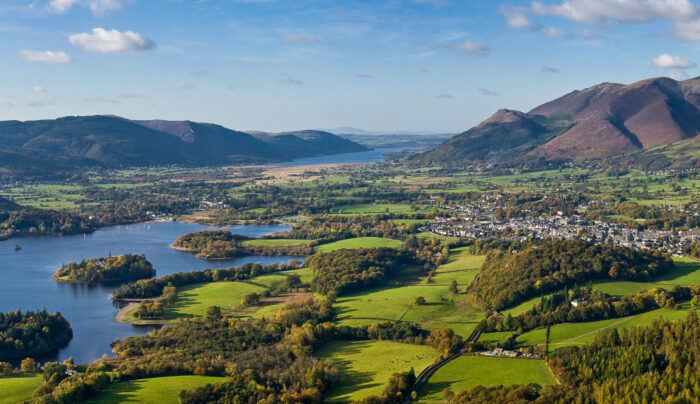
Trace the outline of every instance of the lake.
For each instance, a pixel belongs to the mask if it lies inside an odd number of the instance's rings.
[[[265,264],[288,261],[300,257],[280,256],[275,257],[251,256],[228,260],[207,261],[195,258],[192,254],[175,250],[168,245],[183,234],[213,228],[195,224],[175,222],[155,222],[104,228],[88,235],[52,237],[30,237],[14,238],[0,242],[0,311],[37,310],[45,308],[50,312],[60,312],[72,325],[74,336],[69,345],[51,359],[64,360],[71,356],[79,363],[88,363],[105,355],[113,356],[110,345],[112,341],[130,336],[141,335],[153,329],[152,327],[118,323],[113,320],[119,308],[110,298],[114,286],[57,283],[51,277],[62,264],[87,258],[130,253],[145,254],[156,270],[158,276],[184,271],[235,266],[250,262]],[[255,237],[290,229],[285,225],[265,226],[237,226],[226,228],[234,233]],[[15,244],[23,248],[19,251],[14,251]]]
[[[266,165],[286,167],[306,165],[332,164],[347,163],[370,163],[379,162],[384,161],[386,154],[406,151],[415,149],[403,147],[398,147],[394,148],[377,148],[373,150],[364,152],[345,153],[341,154],[294,159],[294,160],[288,162],[272,163]]]

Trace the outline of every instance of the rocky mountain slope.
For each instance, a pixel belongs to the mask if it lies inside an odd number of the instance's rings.
[[[547,160],[591,159],[608,158],[642,151],[694,139],[700,131],[700,78],[678,81],[667,78],[652,78],[628,85],[604,83],[580,91],[576,91],[537,107],[527,113],[501,110],[482,123],[446,142],[429,152],[415,157],[417,161],[437,163],[456,163],[471,160],[494,160],[508,158],[541,158]]]

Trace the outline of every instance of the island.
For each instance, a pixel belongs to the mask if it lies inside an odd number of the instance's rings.
[[[45,309],[41,311],[29,311],[25,312],[19,311],[4,313],[0,311],[0,361],[4,361],[29,357],[39,357],[56,351],[68,345],[73,336],[73,332],[69,323],[60,313],[50,314]]]
[[[54,279],[60,282],[83,283],[89,283],[91,284],[105,282],[131,281],[152,278],[156,273],[152,265],[144,255],[130,254],[111,257],[83,259],[80,263],[72,262],[64,265],[54,274]]]

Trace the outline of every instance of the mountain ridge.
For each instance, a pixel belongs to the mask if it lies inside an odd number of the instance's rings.
[[[655,77],[627,85],[606,82],[581,90],[576,90],[534,108],[528,112],[501,110],[474,127],[451,139],[432,150],[414,157],[413,161],[454,164],[471,160],[494,160],[499,158],[520,159],[542,159],[546,161],[554,161],[584,159],[604,159],[651,149],[693,139],[700,133],[700,78],[678,81],[664,77]],[[538,129],[536,123],[548,122]],[[482,154],[476,150],[481,143]],[[514,137],[519,137],[518,141],[514,143]],[[488,139],[489,144],[482,139]]]
[[[316,131],[288,132],[283,139],[265,135],[254,136],[244,132],[232,130],[216,124],[187,121],[147,120],[132,120],[112,115],[93,115],[89,116],[76,116],[34,121],[0,121],[0,170],[1,174],[44,172],[54,170],[68,170],[90,166],[112,168],[116,167],[170,165],[198,166],[231,164],[264,163],[289,160],[295,158],[371,150],[364,146],[329,133]]]

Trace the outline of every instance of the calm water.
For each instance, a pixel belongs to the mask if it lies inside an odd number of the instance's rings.
[[[60,351],[56,359],[62,360],[72,356],[79,363],[88,363],[104,355],[112,355],[110,345],[113,340],[149,332],[152,328],[114,322],[118,307],[109,299],[114,286],[94,286],[57,283],[51,277],[62,264],[87,258],[130,253],[145,254],[160,276],[177,272],[234,266],[250,262],[270,263],[286,261],[297,257],[270,257],[254,256],[222,261],[207,261],[196,258],[191,254],[172,249],[168,245],[178,237],[189,232],[204,230],[206,226],[175,222],[162,222],[110,227],[87,235],[58,237],[16,238],[0,242],[0,311],[31,310],[46,309],[51,312],[61,312],[71,324],[75,335],[69,345]],[[235,233],[256,237],[289,229],[284,225],[268,226],[239,226],[227,228]],[[12,251],[17,243],[23,248],[19,251]]]
[[[280,166],[284,167],[306,165],[328,164],[339,163],[367,163],[380,162],[384,160],[386,154],[411,150],[410,148],[401,147],[397,148],[378,148],[370,151],[364,152],[347,153],[335,155],[322,156],[296,159],[288,162],[274,163],[268,165]]]

